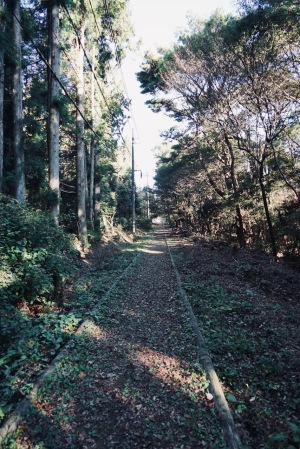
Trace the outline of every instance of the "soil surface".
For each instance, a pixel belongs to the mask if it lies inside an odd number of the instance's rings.
[[[208,382],[197,360],[196,340],[181,298],[165,241],[166,236],[177,267],[212,356],[244,445],[248,448],[297,448],[299,423],[299,340],[300,290],[299,274],[265,255],[230,247],[224,243],[196,238],[185,238],[178,234],[158,231],[144,247],[136,261],[111,293],[103,299],[93,311],[83,333],[70,341],[67,355],[57,364],[55,374],[47,380],[39,391],[37,400],[14,436],[7,440],[3,448],[65,449],[148,448],[190,449],[195,448],[226,448],[222,431],[213,401],[208,393]],[[111,260],[102,245],[95,249],[83,264],[95,271],[99,260]]]

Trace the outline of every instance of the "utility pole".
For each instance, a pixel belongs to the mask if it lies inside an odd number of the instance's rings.
[[[136,231],[136,226],[135,207],[135,178],[134,159],[134,138],[133,129],[132,132],[132,231],[134,235]]]

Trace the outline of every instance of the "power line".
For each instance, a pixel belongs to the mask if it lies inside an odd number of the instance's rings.
[[[94,9],[92,5],[92,4],[91,0],[88,0],[90,5],[91,9],[94,19],[97,29],[99,33],[100,36],[101,34],[101,33],[96,17]],[[128,99],[129,96],[127,91],[124,79],[122,73],[122,79],[123,83],[124,91]],[[120,134],[123,141],[123,142],[127,148],[130,153],[129,147],[128,149],[127,144],[124,140],[122,135]],[[121,68],[120,63],[118,60],[119,67]],[[107,9],[106,12],[108,13]],[[111,27],[110,28],[111,30]]]
[[[96,26],[97,29],[100,37],[101,34],[101,31],[99,27],[95,12],[91,2],[91,0],[88,0],[89,2]],[[128,98],[128,94],[126,90],[126,87],[123,82],[125,94],[126,94]],[[113,80],[114,82],[116,88],[117,86],[116,80],[113,76]],[[110,62],[108,62],[109,65],[112,73],[113,73],[113,69],[110,64]]]
[[[129,97],[125,81],[120,59],[119,55],[120,51],[115,35],[114,31],[109,21],[108,20],[108,25],[112,40],[113,40],[116,50],[116,58],[120,71],[123,85],[125,93],[128,99],[129,99]],[[133,112],[131,104],[130,105],[130,110],[132,121],[136,130],[137,134],[140,140],[140,137],[138,129],[135,118]],[[108,0],[103,0],[103,4],[107,15],[109,16],[110,15],[109,8],[107,1]]]
[[[55,73],[50,65],[44,56],[41,51],[35,43],[31,36],[27,30],[22,24],[20,20],[18,18],[14,13],[15,12],[11,11],[12,14],[19,24],[22,29],[25,33],[35,49],[40,57],[42,62],[44,62],[44,63],[56,80],[61,88],[72,103],[75,107],[77,111],[80,115],[88,127],[93,133],[96,137],[101,138],[93,128],[86,118],[82,113],[78,107],[75,100],[70,96],[67,90],[59,78]]]
[[[67,14],[69,20],[73,28],[78,39],[79,44],[83,50],[87,61],[92,71],[94,77],[96,81],[100,92],[107,106],[109,114],[113,118],[110,112],[110,109],[105,96],[100,86],[92,65],[83,46],[77,29],[72,19],[69,11],[64,1],[62,0],[63,6]],[[118,53],[118,47],[111,24],[109,24],[110,33],[116,48],[116,58],[121,72],[123,85],[126,96],[129,98],[121,66],[121,62]],[[101,33],[97,20],[96,16],[91,0],[88,0],[92,13],[99,35],[101,35]],[[122,140],[124,145],[129,153],[131,152],[121,132],[119,132],[119,136]],[[135,120],[133,114],[130,104],[130,110],[133,121],[138,135],[139,135]],[[109,15],[109,11],[106,1],[104,6],[108,15]]]
[[[82,43],[78,32],[68,9],[66,5],[64,0],[61,0],[62,5],[64,8],[67,14],[69,20],[74,30],[78,40],[78,42],[82,49],[84,53],[87,62],[92,72],[96,82],[97,82],[98,87],[101,94],[109,111],[109,106],[106,98],[97,78],[96,73],[95,75],[94,69],[86,52],[85,48]]]
[[[108,26],[112,40],[113,40],[116,50],[116,59],[118,66],[119,67],[122,79],[122,83],[124,88],[125,96],[126,94],[128,100],[129,98],[121,66],[121,61],[119,55],[119,50],[114,33],[114,32],[110,23],[108,19]],[[132,119],[138,135],[139,137],[139,134],[138,129],[136,124],[131,106],[129,102],[130,106],[129,108],[131,115]],[[103,4],[108,18],[110,14],[108,5],[106,1],[107,0],[103,0]],[[132,153],[131,152],[129,148],[122,135],[121,136],[121,137],[127,150],[130,155]]]
[[[84,47],[81,41],[81,39],[77,29],[66,5],[64,0],[61,0],[61,3],[67,14],[69,20],[74,30],[78,40],[78,42],[82,49],[84,53],[87,62],[91,70],[98,87],[106,105],[113,124],[113,120],[114,118],[110,111],[110,107],[104,94],[103,90],[100,85],[97,77],[94,71],[93,65],[92,65]],[[125,141],[123,136],[119,130],[119,136],[122,140],[125,146],[127,147],[127,143]],[[98,29],[100,32],[99,28]]]
[[[45,64],[57,81],[61,88],[80,114],[86,124],[96,137],[101,138],[98,133],[97,133],[84,115],[79,109],[75,101],[69,94],[67,90],[61,81],[58,77],[53,71],[51,67],[46,59],[31,37],[28,31],[23,26],[20,21],[18,21],[21,27],[27,35],[30,41],[36,50],[41,59]],[[90,68],[94,78],[98,86],[100,92],[104,100],[106,105],[113,124],[114,118],[110,111],[109,105],[102,89],[100,85],[90,60],[82,43],[78,32],[67,7],[64,0],[60,0],[67,14],[69,20],[74,30],[78,40],[79,44],[83,50],[85,57]],[[117,133],[122,140],[126,149],[127,149],[130,154],[130,151],[127,144],[119,129]],[[70,59],[64,49],[63,50],[65,55],[70,63],[74,72],[76,73],[77,77],[79,77],[79,75],[72,63]],[[97,27],[100,34],[100,30],[96,20],[95,14],[90,0],[89,1]],[[61,41],[58,36],[57,36],[62,48],[63,46]],[[97,110],[96,112],[99,118],[102,119]],[[111,137],[111,134],[107,134],[107,136]],[[12,12],[13,16],[15,14]]]
[[[116,40],[114,32],[110,23],[108,21],[108,26],[112,40],[113,40],[116,50],[116,59],[121,73],[122,81],[123,86],[125,94],[128,100],[130,101],[122,69],[121,62],[119,55],[120,50],[119,49]],[[98,29],[99,35],[101,35],[101,32],[97,21],[96,16],[91,0],[88,0],[90,5],[91,9],[97,29]],[[139,137],[140,138],[138,130],[134,116],[132,111],[131,104],[130,106],[130,111],[133,122],[136,130]],[[103,4],[107,15],[109,16],[109,9],[106,0],[103,0]],[[123,138],[123,142],[125,143],[124,140]]]
[[[67,97],[71,102],[84,121],[87,126],[96,137],[101,140],[101,136],[97,133],[77,105],[76,101],[72,98],[63,84],[61,80],[55,73],[41,51],[35,43],[33,39],[27,29],[23,26],[21,22],[15,15],[13,11],[10,12],[15,18],[33,46],[37,52],[41,60],[46,66],[57,81],[59,85]],[[119,130],[118,136],[119,135],[123,142],[126,149],[130,153],[128,146],[124,139],[122,135]],[[105,133],[107,136],[111,137],[111,134]],[[105,101],[106,100],[103,94],[102,95]],[[109,113],[109,107],[106,101],[108,108]],[[88,58],[85,51],[86,58]],[[96,80],[98,85],[99,85],[98,81]],[[95,77],[94,71],[93,76]],[[97,115],[101,118],[99,114]],[[81,41],[80,44],[82,46]],[[89,64],[90,63],[88,59]],[[101,90],[100,91],[102,94]]]
[[[96,16],[92,5],[91,0],[89,0],[89,2],[91,9],[94,19],[95,23],[99,33],[99,37],[101,34],[101,33],[98,23],[96,19]]]
[[[96,16],[91,0],[88,0],[89,2],[96,26],[100,37],[101,33],[97,20]],[[123,78],[123,84],[125,93],[128,99],[128,96],[129,98],[125,83]],[[122,139],[125,146],[129,152],[131,152],[130,151],[121,133],[120,134],[120,135]]]
[[[92,4],[91,0],[87,0],[89,1],[89,4],[91,9],[95,24],[99,34],[99,36],[101,35],[101,31],[99,27],[95,12]],[[116,81],[114,78],[114,82],[116,85]],[[113,71],[112,69],[111,67],[111,71]],[[125,92],[127,96],[127,92]]]
[[[73,62],[68,55],[59,36],[58,36],[56,32],[55,35],[59,42],[61,46],[61,48],[64,54],[71,66],[78,79],[80,78],[80,76],[78,72],[74,66]],[[98,117],[102,120],[102,118],[98,111],[96,109],[96,113]],[[107,136],[111,137],[111,134],[106,133]]]

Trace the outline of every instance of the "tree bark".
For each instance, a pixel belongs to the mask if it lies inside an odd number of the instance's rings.
[[[214,180],[210,174],[202,157],[200,155],[200,161],[201,167],[204,171],[208,179],[208,181],[211,186],[216,193],[222,198],[226,197],[225,196],[224,192],[220,189],[218,187]]]
[[[268,226],[271,244],[272,250],[272,252],[275,258],[277,257],[277,253],[276,242],[273,228],[269,211],[266,192],[263,177],[264,179],[263,170],[264,166],[263,161],[260,163],[259,172],[259,182],[261,190],[264,208],[267,222]]]
[[[95,157],[95,189],[94,210],[94,225],[95,231],[99,233],[100,235],[101,225],[101,213],[100,196],[101,192],[100,181],[100,173],[99,175],[100,169],[100,157],[99,148],[96,152]]]
[[[232,145],[229,138],[225,132],[225,141],[229,151],[231,160],[230,165],[230,169],[232,185],[233,190],[236,203],[236,232],[240,247],[242,248],[246,246],[246,242],[244,232],[244,228],[243,219],[240,207],[238,200],[238,184],[235,171],[235,157]]]
[[[3,45],[1,45],[0,52],[0,193],[2,192],[3,188],[2,189],[3,183],[3,168],[4,152],[4,148],[3,143],[4,145],[3,122],[3,116],[4,94],[4,50]],[[5,27],[3,15],[1,15],[0,20],[0,33],[4,33]],[[0,0],[0,8],[4,8],[4,0]]]
[[[274,160],[277,168],[281,176],[285,183],[293,192],[298,201],[299,203],[300,201],[300,194],[292,184],[287,178],[284,173],[280,166],[277,159],[276,150],[274,145],[272,141],[271,143],[271,146],[273,153]]]
[[[58,0],[52,0],[49,8],[50,18],[49,16],[50,28],[49,38],[50,44],[50,62],[52,71],[49,72],[50,80],[49,129],[49,189],[52,194],[51,209],[51,214],[57,226],[59,222],[60,202],[60,195],[59,162],[59,121],[60,117],[59,112],[59,85],[57,79],[60,75],[60,57],[59,34],[59,5]]]
[[[95,168],[95,152],[94,141],[94,137],[92,137],[91,140],[91,152],[90,173],[90,179],[89,200],[89,221],[92,228],[93,230],[94,228],[93,213],[94,207],[93,209],[94,199],[94,188]]]
[[[15,55],[14,59],[13,76],[13,145],[15,168],[15,198],[19,201],[25,201],[26,192],[25,185],[25,160],[23,144],[23,116],[22,93],[22,80],[21,57],[21,28],[20,23],[21,19],[20,6],[20,0],[13,0],[13,16],[12,20],[13,32],[13,39]]]
[[[84,122],[83,118],[84,112],[84,52],[83,48],[84,44],[85,30],[83,23],[80,30],[80,37],[81,45],[78,39],[77,46],[77,51],[78,55],[77,60],[78,82],[77,83],[77,103],[78,109],[76,115],[76,126],[77,138],[76,142],[77,156],[77,207],[78,229],[78,233],[81,240],[85,242],[87,238],[86,206],[86,182],[85,159],[84,134]]]
[[[94,188],[95,166],[95,146],[94,148],[95,142],[94,135],[93,132],[91,136],[90,159],[90,178],[89,201],[89,223],[94,230],[93,218],[93,214],[94,192]],[[92,123],[92,127],[94,127],[95,105],[95,85],[93,73],[91,75],[91,107]],[[93,65],[93,72],[94,70],[94,63]]]
[[[84,151],[85,175],[85,192],[86,200],[85,198],[86,210],[86,218],[88,221],[90,211],[89,210],[89,187],[88,172],[89,162],[88,158],[89,154],[88,155],[88,150],[86,142],[84,144]],[[88,222],[87,225],[88,227]]]

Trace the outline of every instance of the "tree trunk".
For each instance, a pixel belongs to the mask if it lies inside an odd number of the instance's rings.
[[[23,113],[22,100],[21,55],[21,29],[20,22],[21,18],[20,9],[20,0],[13,0],[13,16],[12,20],[13,28],[13,41],[15,54],[13,72],[13,146],[15,166],[15,198],[19,201],[25,201],[26,190],[25,189],[25,160],[23,144]]]
[[[99,148],[95,155],[95,189],[94,210],[94,225],[95,231],[99,233],[100,235],[101,223],[101,213],[100,196],[101,192],[100,183],[100,157]]]
[[[95,151],[94,142],[94,138],[92,135],[91,142],[91,152],[90,173],[90,179],[89,200],[89,221],[92,228],[93,230],[94,228],[93,213],[94,207],[93,209],[94,199],[94,187],[95,167]]]
[[[300,201],[300,194],[292,184],[287,178],[285,175],[278,162],[276,153],[276,149],[273,143],[274,142],[271,142],[271,146],[275,163],[278,170],[281,176],[285,183],[293,192],[298,201],[299,203]]]
[[[218,187],[214,180],[210,174],[202,157],[201,155],[200,157],[200,161],[201,167],[204,171],[208,179],[209,184],[210,184],[214,191],[222,198],[226,197],[225,196],[224,192],[220,189]]]
[[[89,213],[90,213],[89,208],[89,191],[88,172],[89,163],[88,158],[88,151],[86,143],[84,146],[85,151],[84,152],[85,171],[85,192],[86,200],[85,198],[86,208],[86,218],[88,221]]]
[[[3,107],[4,101],[3,103],[4,97],[4,51],[3,44],[1,44],[0,51],[0,193],[2,192],[3,178],[3,169],[4,151],[3,142],[4,144],[3,125]],[[1,14],[0,21],[0,33],[4,34],[5,28],[4,20]],[[0,9],[4,8],[4,0],[0,0]]]
[[[81,240],[85,242],[87,238],[86,207],[86,184],[85,161],[84,132],[84,122],[83,118],[84,112],[84,52],[82,46],[84,46],[84,31],[85,33],[84,25],[82,25],[80,31],[81,46],[78,40],[77,47],[78,54],[77,65],[78,76],[77,89],[77,102],[78,110],[76,116],[76,125],[77,139],[76,143],[77,155],[77,206],[78,228],[78,233]]]
[[[236,202],[236,232],[240,247],[242,248],[246,246],[246,242],[244,232],[244,228],[243,219],[240,207],[238,200],[238,184],[235,171],[235,157],[233,149],[229,137],[225,132],[225,141],[227,145],[230,155],[231,160],[230,165],[230,169],[232,185]]]
[[[59,35],[59,7],[58,0],[52,0],[50,6],[49,11],[50,15],[49,19],[50,27],[49,39],[50,43],[50,62],[52,70],[49,74],[50,78],[49,125],[49,189],[52,194],[51,209],[51,214],[56,224],[59,222],[60,202],[59,157],[59,85],[56,77],[60,77],[60,58]]]
[[[271,242],[272,252],[275,258],[277,257],[277,251],[275,238],[273,228],[269,211],[266,193],[264,184],[263,175],[263,170],[264,166],[263,161],[260,163],[259,172],[259,182],[261,190],[264,207],[267,222],[269,231],[270,238]]]
[[[93,230],[94,229],[93,218],[93,214],[94,192],[94,188],[95,166],[95,148],[94,146],[95,142],[94,135],[93,132],[91,136],[90,159],[90,178],[89,201],[89,222]],[[93,73],[91,75],[91,107],[92,123],[92,127],[94,127],[95,105],[95,85]],[[93,72],[94,70],[94,63],[93,65]]]
[[[237,203],[236,206],[236,232],[239,244],[241,248],[245,248],[246,246],[246,242],[244,232],[244,226],[243,219],[239,203]]]

